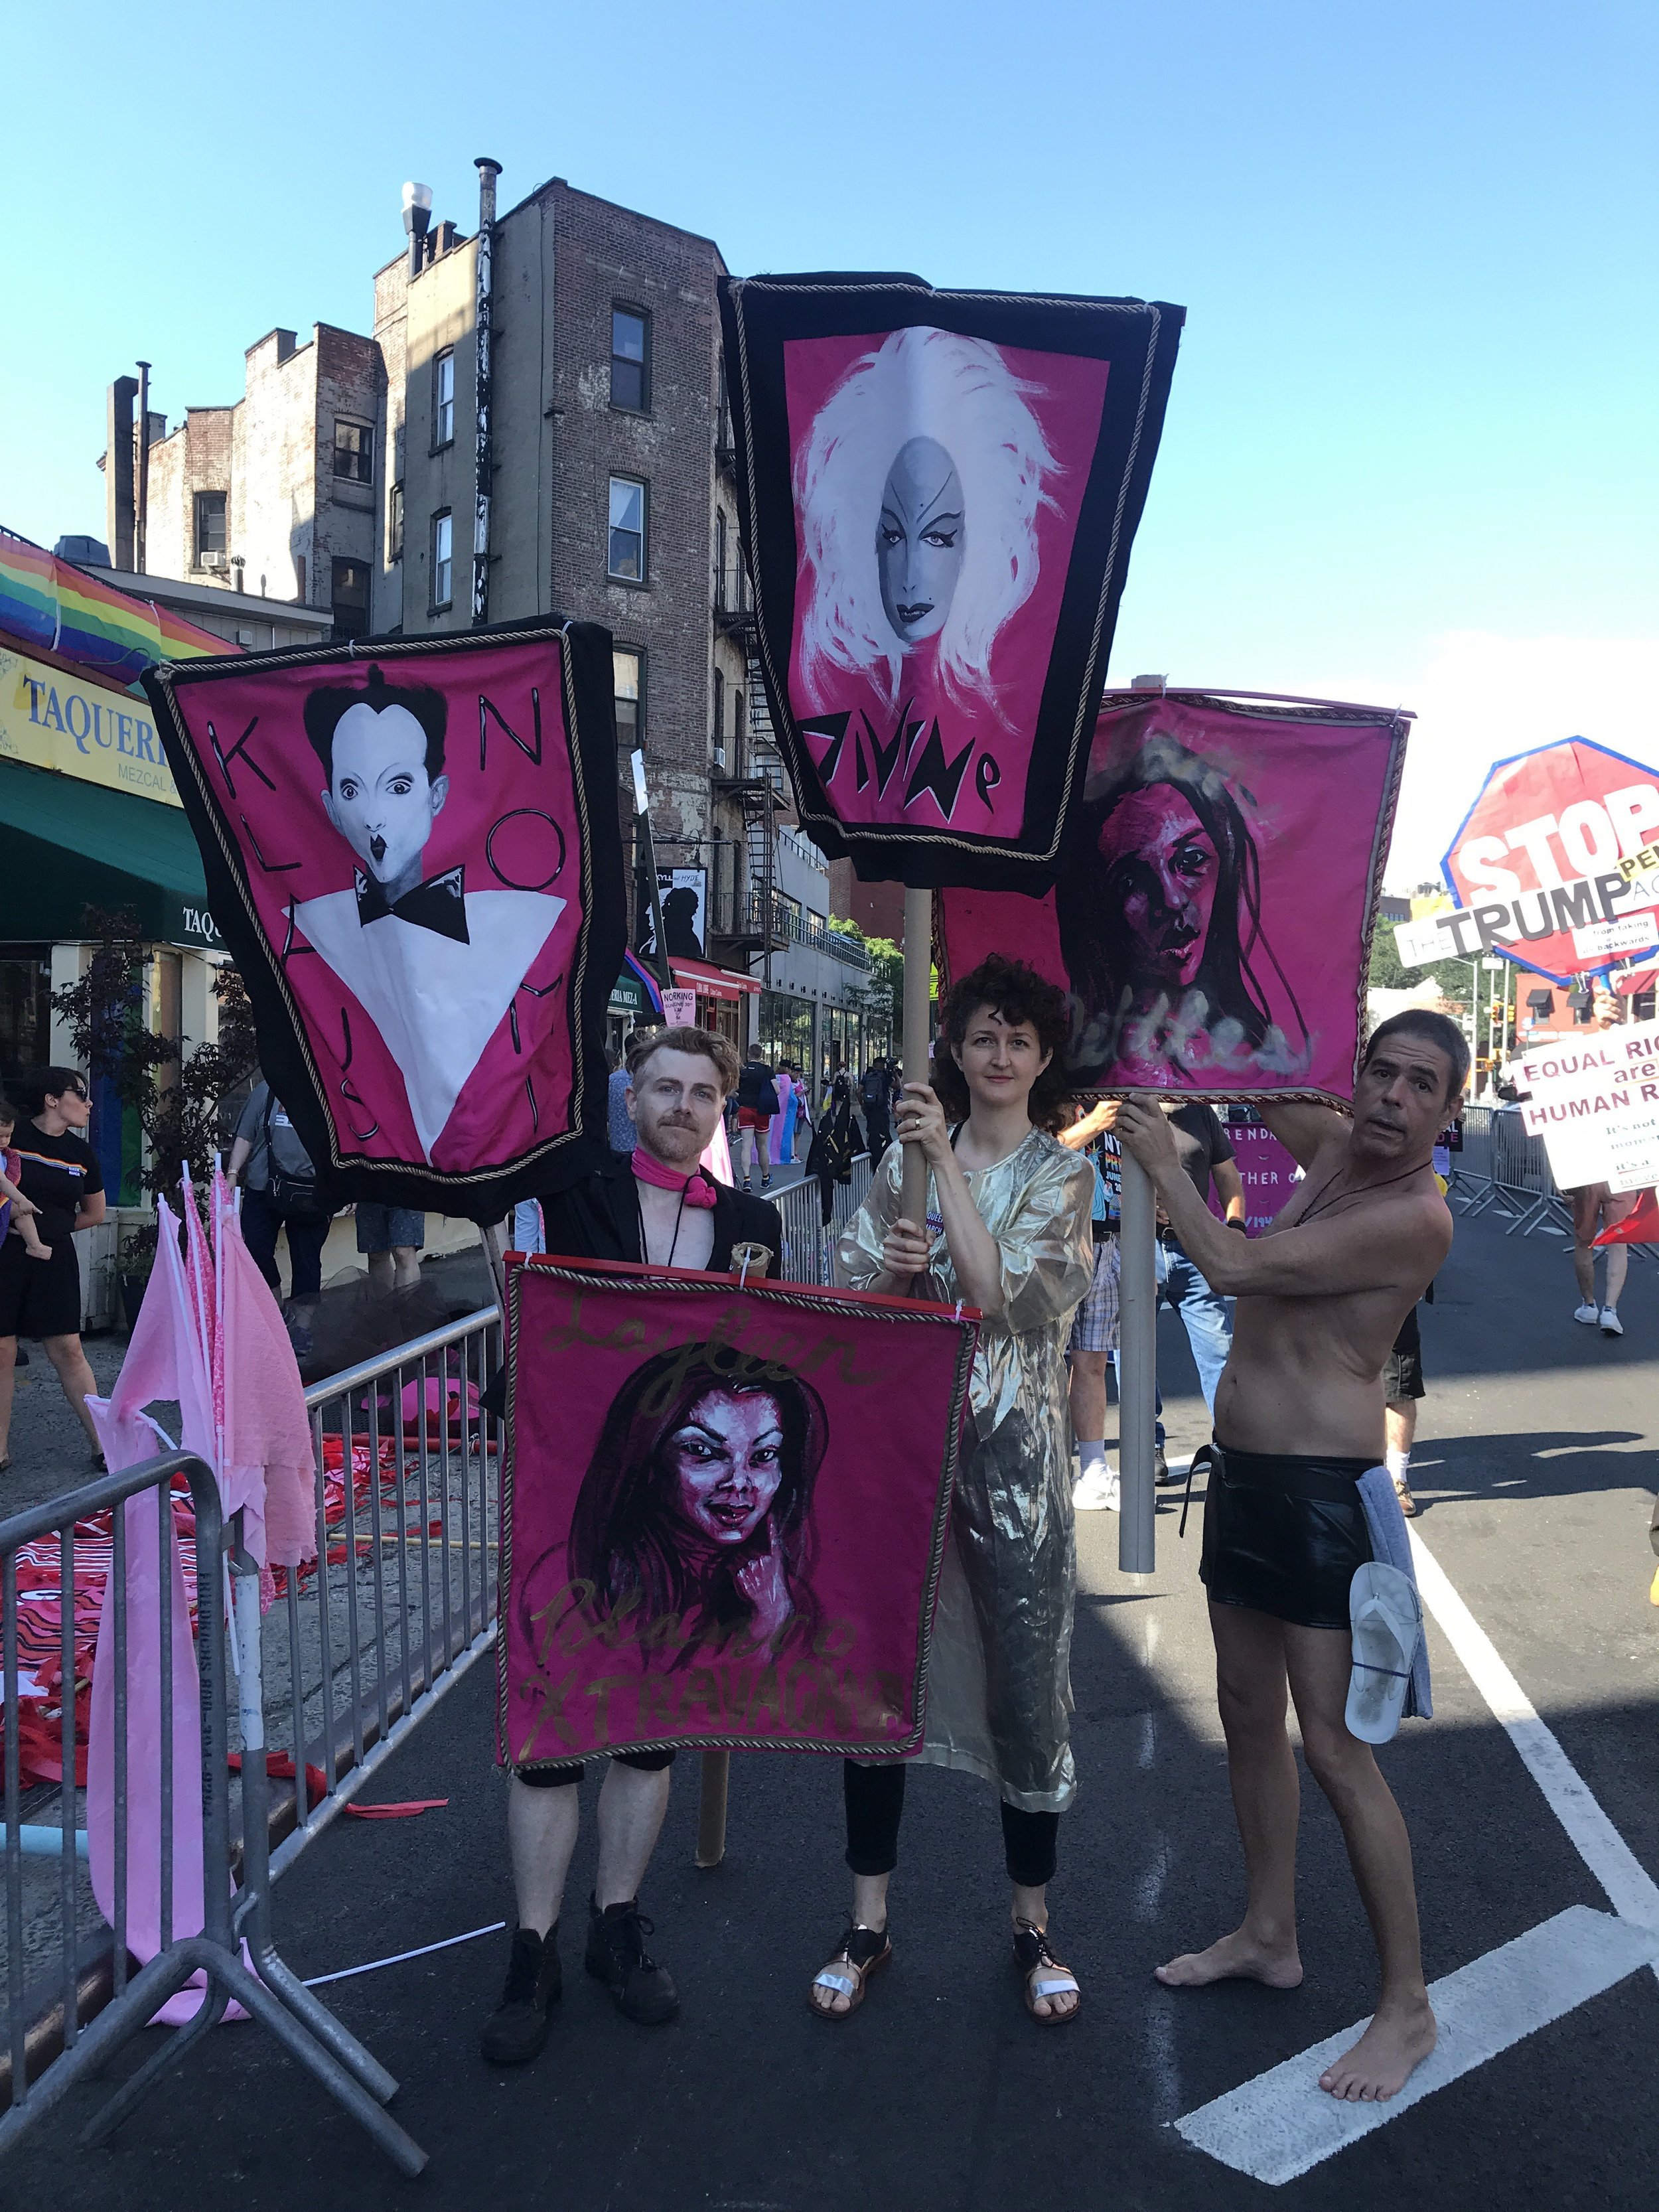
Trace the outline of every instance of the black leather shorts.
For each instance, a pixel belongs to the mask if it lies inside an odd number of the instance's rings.
[[[1375,1462],[1364,1459],[1249,1454],[1212,1444],[1200,1572],[1211,1602],[1248,1607],[1296,1625],[1346,1632],[1350,1627],[1349,1592],[1353,1573],[1373,1557],[1364,1507],[1355,1486]]]

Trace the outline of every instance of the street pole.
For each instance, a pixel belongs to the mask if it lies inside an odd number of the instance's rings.
[[[1120,1244],[1120,1516],[1119,1569],[1125,1573],[1152,1574],[1156,1565],[1156,1494],[1154,1465],[1156,1356],[1155,1203],[1151,1178],[1125,1146],[1121,1158]]]
[[[927,1082],[929,1064],[932,929],[932,892],[906,886],[904,899],[904,943],[902,1058],[906,1082]],[[921,1226],[925,1223],[927,1167],[921,1146],[910,1142],[903,1150],[901,1209],[903,1218]]]
[[[673,979],[666,949],[657,870],[649,815],[647,788],[642,750],[636,749],[629,755],[636,806],[635,861],[637,886],[642,878],[652,921],[653,937],[652,961],[663,991],[673,988]]]

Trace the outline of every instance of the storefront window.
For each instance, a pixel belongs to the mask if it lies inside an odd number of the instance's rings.
[[[15,945],[0,951],[0,1079],[45,1064],[50,1058],[51,957],[49,945]]]
[[[812,1056],[813,1005],[810,1000],[779,992],[763,991],[761,995],[759,1042],[769,1061],[775,1068],[785,1057],[804,1071],[811,1067]]]

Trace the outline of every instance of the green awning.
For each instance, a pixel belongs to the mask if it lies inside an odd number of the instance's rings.
[[[208,910],[201,860],[187,820],[179,809],[0,757],[0,940],[65,941],[85,937],[84,912],[89,907],[131,909],[151,942],[220,949],[223,943]]]

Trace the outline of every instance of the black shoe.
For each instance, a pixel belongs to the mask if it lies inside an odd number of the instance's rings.
[[[540,2052],[548,2033],[551,2008],[562,1998],[562,1969],[556,1948],[557,1923],[544,1939],[526,1928],[515,1929],[507,1974],[498,2008],[485,2023],[479,2039],[484,2059],[499,2065],[529,2063]]]
[[[653,1923],[640,1913],[636,1899],[600,1909],[592,1899],[585,1966],[589,1974],[606,1984],[623,2014],[638,2024],[665,2024],[678,2015],[679,2002],[673,1981],[665,1969],[656,1965],[644,1948],[643,1936],[653,1932]]]
[[[1182,1478],[1170,1473],[1167,1462],[1164,1449],[1162,1445],[1155,1445],[1154,1460],[1155,1485],[1158,1486],[1170,1486],[1179,1482]]]

